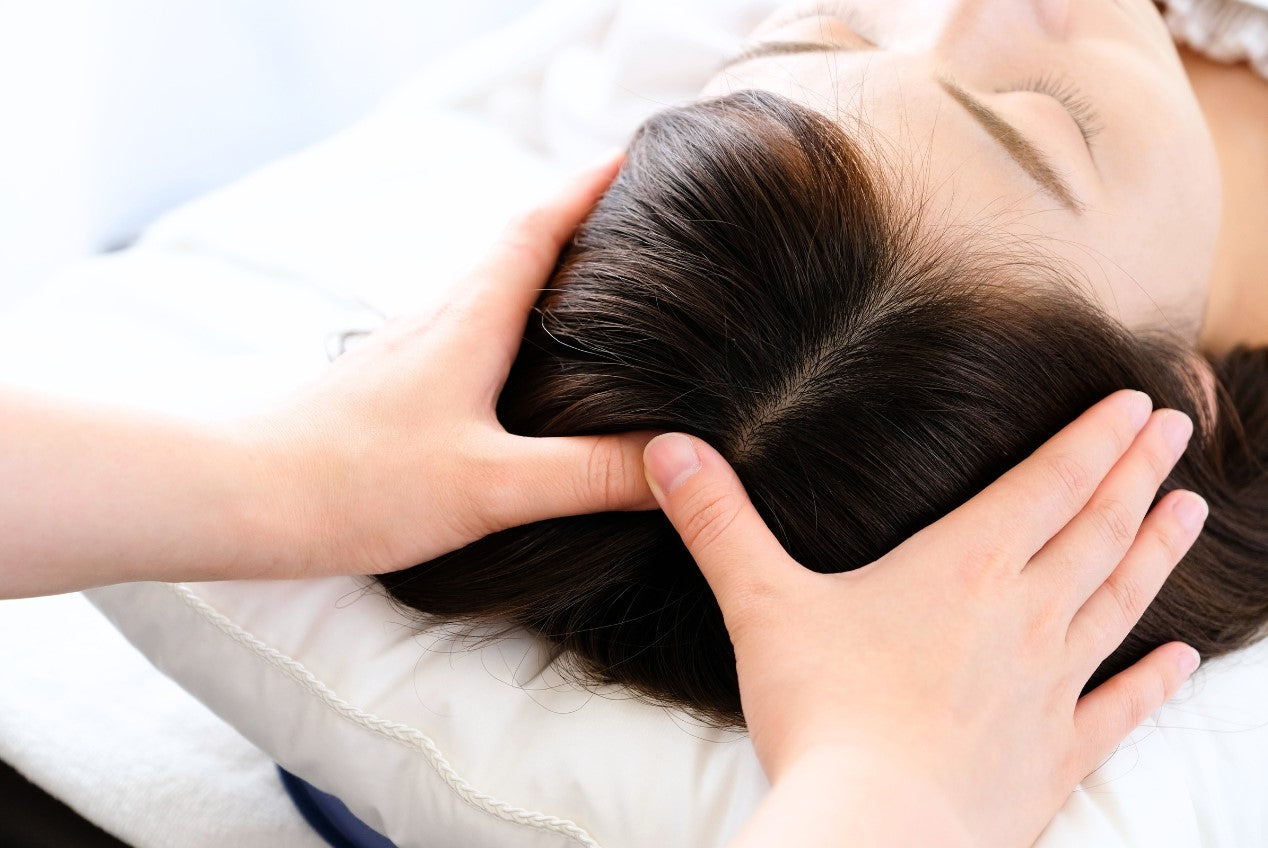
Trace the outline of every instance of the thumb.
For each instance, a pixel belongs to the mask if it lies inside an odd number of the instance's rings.
[[[702,441],[682,434],[665,434],[651,441],[644,452],[644,462],[653,494],[702,571],[728,620],[753,597],[771,594],[781,576],[805,573],[786,553],[753,506],[738,477],[720,454]]]
[[[642,453],[653,433],[634,433],[617,435],[541,438],[513,437],[506,450],[500,452],[497,464],[503,468],[501,492],[491,507],[491,521],[500,529],[552,518],[590,513],[655,508],[655,503],[642,470]]]

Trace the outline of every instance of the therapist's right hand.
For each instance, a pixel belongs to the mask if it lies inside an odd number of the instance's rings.
[[[869,566],[841,574],[812,573],[791,559],[764,524],[721,455],[699,440],[678,434],[659,436],[645,450],[645,466],[655,494],[715,591],[735,648],[743,708],[754,745],[773,789],[740,838],[740,844],[1030,845],[1080,781],[1106,759],[1128,733],[1169,698],[1198,665],[1197,652],[1180,642],[1164,645],[1084,697],[1079,693],[1096,667],[1122,641],[1198,534],[1206,516],[1206,503],[1192,492],[1170,492],[1150,511],[1151,501],[1190,437],[1191,422],[1172,409],[1153,412],[1147,396],[1122,391],[1097,405],[973,500]]]

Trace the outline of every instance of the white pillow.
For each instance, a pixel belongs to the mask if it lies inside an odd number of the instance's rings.
[[[619,690],[588,693],[562,680],[539,641],[526,637],[498,640],[473,649],[473,640],[443,626],[419,635],[385,598],[357,578],[291,582],[236,582],[190,585],[132,584],[91,591],[88,596],[153,663],[286,767],[318,787],[339,797],[364,821],[401,845],[507,846],[623,845],[702,846],[722,844],[755,806],[766,785],[745,736],[702,727],[676,713],[631,699]]]
[[[528,635],[486,642],[442,625],[415,635],[412,624],[366,579],[341,578],[308,581],[124,585],[91,591],[88,596],[157,666],[288,769],[343,800],[358,817],[402,846],[655,846],[693,848],[722,845],[758,804],[766,783],[745,737],[700,726],[679,713],[635,700],[616,688],[590,693],[562,679],[543,645]],[[1049,848],[1096,845],[1171,846],[1265,844],[1268,776],[1268,643],[1211,664],[1074,794],[1039,845]]]

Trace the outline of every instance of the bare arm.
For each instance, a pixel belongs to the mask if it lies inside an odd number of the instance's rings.
[[[525,321],[565,242],[612,178],[620,162],[614,159],[576,179],[566,190],[510,228],[483,264],[458,284],[440,314],[395,319],[333,364],[319,380],[269,410],[230,424],[199,423],[84,405],[0,389],[0,598],[60,592],[113,582],[151,579],[167,581],[384,572],[415,564],[509,526],[567,514],[655,506],[642,473],[642,450],[650,435],[533,439],[511,436],[498,424],[494,406],[521,340]]]
[[[215,579],[239,574],[275,572],[278,563],[269,561],[280,549],[277,525],[283,524],[263,501],[265,470],[225,433],[189,422],[59,401],[10,390],[0,392],[0,520],[0,595],[10,597],[61,592],[112,582],[152,579]]]

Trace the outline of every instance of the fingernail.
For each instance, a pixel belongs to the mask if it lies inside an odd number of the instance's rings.
[[[1184,452],[1193,433],[1193,424],[1191,419],[1183,413],[1175,410],[1167,410],[1163,415],[1162,428],[1164,437],[1177,457]]]
[[[1153,406],[1151,398],[1143,392],[1137,391],[1130,391],[1125,394],[1120,402],[1128,413],[1133,424],[1138,431],[1144,427],[1153,411]]]
[[[1172,508],[1181,526],[1191,534],[1196,534],[1202,527],[1209,513],[1209,504],[1200,496],[1191,492],[1186,492],[1175,500]]]
[[[1181,673],[1186,677],[1191,676],[1196,670],[1200,664],[1200,656],[1198,652],[1190,646],[1185,646],[1185,650],[1181,651],[1177,659],[1177,666]]]
[[[693,442],[688,436],[672,433],[659,436],[650,442],[646,451],[647,466],[654,483],[666,494],[671,494],[700,469],[701,463]]]

